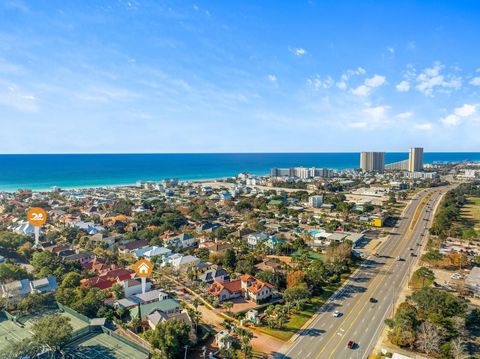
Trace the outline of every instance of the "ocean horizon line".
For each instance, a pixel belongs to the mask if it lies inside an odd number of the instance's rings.
[[[0,191],[12,192],[22,188],[45,191],[57,186],[65,189],[131,185],[139,180],[152,181],[160,181],[166,178],[177,178],[183,181],[209,180],[230,177],[246,172],[255,175],[267,175],[272,168],[307,167],[329,168],[337,170],[359,168],[360,152],[270,153],[258,153],[198,153],[190,154],[184,153],[146,154],[142,153],[120,154],[0,154]],[[480,152],[425,152],[424,163],[480,161]],[[385,152],[385,163],[392,163],[408,158],[408,152]]]

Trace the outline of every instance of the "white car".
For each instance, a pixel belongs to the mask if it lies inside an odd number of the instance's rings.
[[[335,311],[332,313],[333,317],[340,317],[341,315],[341,311],[340,313],[337,309],[337,311]]]

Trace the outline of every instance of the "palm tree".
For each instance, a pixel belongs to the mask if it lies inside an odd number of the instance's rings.
[[[224,301],[223,305],[225,309],[228,309],[226,310],[230,313],[232,308],[234,304],[233,302],[229,301],[225,302]]]

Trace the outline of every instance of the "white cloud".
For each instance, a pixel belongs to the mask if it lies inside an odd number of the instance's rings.
[[[11,107],[21,111],[28,112],[35,112],[38,110],[37,103],[37,98],[33,95],[24,91],[16,84],[0,80],[0,105]]]
[[[370,94],[371,90],[371,88],[365,85],[361,85],[349,91],[356,96],[367,96]]]
[[[433,129],[433,127],[432,123],[420,123],[422,124],[418,124],[414,125],[415,130],[416,129],[423,130],[429,130]]]
[[[347,126],[353,128],[364,128],[368,127],[368,123],[364,121],[360,121],[358,122],[351,122],[347,123]]]
[[[396,87],[397,91],[402,92],[408,92],[410,89],[410,83],[408,81],[404,80],[397,84]]]
[[[393,47],[389,47],[388,49],[387,47],[387,51],[392,55],[395,53],[395,49]]]
[[[295,56],[300,57],[301,57],[307,54],[307,51],[303,48],[292,48],[294,49],[290,49],[290,50]]]
[[[444,76],[441,72],[445,66],[439,63],[435,63],[433,67],[427,68],[417,76],[417,82],[416,89],[421,92],[427,96],[432,96],[435,90],[444,92],[453,89],[457,89],[461,87],[462,83],[460,78],[452,75],[448,76]]]
[[[474,77],[474,79],[473,77],[469,83],[472,85],[476,86],[480,86],[480,77]]]
[[[386,79],[384,76],[378,75],[374,75],[373,77],[365,79],[364,84],[359,86],[354,89],[351,90],[351,93],[358,96],[366,96],[370,95],[370,94],[374,88],[384,85],[386,83]]]
[[[404,112],[397,114],[395,117],[402,120],[407,119],[409,119],[413,117],[413,113],[411,112]]]
[[[368,107],[363,110],[372,121],[377,122],[383,121],[385,119],[387,112],[390,107],[388,106],[378,106],[374,107]]]
[[[335,83],[335,82],[331,76],[327,76],[323,79],[317,74],[312,78],[307,79],[307,84],[311,86],[313,89],[317,90],[324,89],[328,89],[332,87]]]
[[[362,75],[366,73],[366,70],[361,67],[356,68],[358,69],[350,69],[341,75],[340,79],[336,84],[337,88],[341,89],[342,90],[346,90],[348,86],[348,80],[353,76],[357,76]]]
[[[273,74],[269,74],[267,78],[268,78],[269,81],[275,84],[277,84],[277,77]]]
[[[477,105],[469,104],[464,104],[463,106],[455,108],[454,112],[451,114],[441,119],[442,123],[448,126],[456,126],[460,124],[463,120],[468,118],[475,114],[477,107]]]
[[[472,115],[475,113],[477,105],[465,104],[463,106],[456,108],[454,112],[455,114],[456,115],[462,117],[467,117]]]
[[[381,86],[386,83],[386,79],[384,76],[378,75],[374,75],[374,76],[365,80],[365,85],[373,88]]]

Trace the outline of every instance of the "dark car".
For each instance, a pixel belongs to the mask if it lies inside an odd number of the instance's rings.
[[[350,349],[353,349],[355,347],[356,343],[354,341],[350,341],[347,343],[347,347]]]
[[[378,301],[378,300],[372,297],[371,296],[369,300],[371,304],[372,303],[377,303]]]
[[[414,253],[410,253],[411,257],[416,257],[418,256]]]

